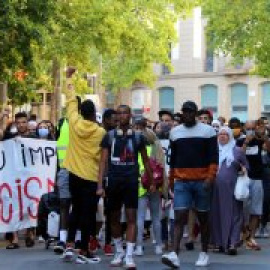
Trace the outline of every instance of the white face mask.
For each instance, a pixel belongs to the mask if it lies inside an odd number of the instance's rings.
[[[11,134],[15,134],[19,132],[18,131],[17,128],[13,126],[12,128],[11,126],[10,132]]]

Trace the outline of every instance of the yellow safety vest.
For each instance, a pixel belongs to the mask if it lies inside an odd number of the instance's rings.
[[[139,152],[138,159],[139,168],[140,176],[144,171],[144,166],[142,158],[140,153]],[[141,183],[141,180],[139,183],[139,187],[138,196],[140,197],[144,196],[147,192],[147,189],[144,189]],[[148,157],[150,157],[152,148],[151,146],[147,146],[146,148]]]
[[[67,120],[65,119],[61,127],[60,131],[60,135],[57,141],[57,152],[58,160],[60,168],[63,168],[63,162],[66,156],[66,153],[67,147],[69,143],[69,125]]]

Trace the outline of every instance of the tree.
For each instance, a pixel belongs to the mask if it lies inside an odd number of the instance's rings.
[[[247,58],[254,60],[254,73],[267,77],[270,77],[270,34],[269,30],[270,18],[270,4],[269,0],[216,0],[205,0],[203,3],[203,10],[207,20],[207,27],[208,37],[210,38],[214,48],[222,52],[226,55],[230,55],[234,58],[235,62],[241,63]]]
[[[134,81],[140,81],[147,84],[151,84],[155,78],[152,67],[152,63],[161,63],[170,66],[169,53],[169,44],[173,43],[176,39],[174,24],[180,16],[187,16],[189,11],[196,5],[197,1],[191,0],[125,0],[48,0],[44,1],[28,0],[3,0],[4,4],[0,8],[0,54],[6,56],[0,60],[0,73],[7,74],[4,78],[9,78],[18,70],[25,70],[39,82],[45,79],[48,89],[52,89],[55,99],[54,108],[60,103],[56,98],[60,97],[59,92],[62,80],[60,76],[65,66],[69,65],[78,67],[80,73],[93,72],[100,72],[100,66],[103,65],[103,84],[110,85],[115,89],[131,86]],[[49,72],[52,76],[51,82],[47,81]],[[55,115],[55,109],[51,113]]]
[[[49,35],[49,30],[51,26],[51,19],[54,15],[56,5],[54,0],[39,1],[31,0],[2,0],[0,7],[0,81],[8,84],[8,95],[14,105],[20,105],[36,97],[35,90],[36,90],[35,83],[39,81],[38,87],[40,84],[40,74],[37,69],[35,58],[37,58],[36,52],[38,47],[42,47]],[[21,73],[25,72],[28,74],[23,81],[15,77],[17,72]]]

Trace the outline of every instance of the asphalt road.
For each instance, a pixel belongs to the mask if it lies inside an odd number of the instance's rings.
[[[96,270],[111,269],[109,263],[111,258],[103,256],[101,250],[97,253],[101,255],[102,261],[100,264],[92,265],[78,265],[74,263],[72,264],[62,262],[59,256],[55,255],[52,250],[45,250],[43,244],[38,244],[34,248],[30,249],[22,247],[18,250],[12,250],[0,249],[0,270],[8,269],[9,270],[51,270],[55,269],[60,270],[72,270],[76,269],[80,270],[91,269]],[[270,270],[270,239],[259,240],[263,249],[260,251],[250,251],[243,248],[239,250],[239,255],[234,257],[222,254],[218,254],[210,253],[211,264],[207,267],[199,269],[219,270]],[[169,269],[160,263],[160,256],[153,255],[154,251],[150,244],[147,244],[146,249],[146,255],[136,259],[137,265],[137,269],[162,270]],[[195,251],[190,252],[184,251],[181,256],[181,269],[191,270],[192,269],[198,269],[194,265],[198,255],[199,250],[198,246]]]

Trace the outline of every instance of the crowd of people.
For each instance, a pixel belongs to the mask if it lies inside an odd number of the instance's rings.
[[[104,231],[104,255],[114,256],[110,266],[117,267],[124,265],[128,269],[137,269],[134,257],[144,255],[144,241],[151,235],[155,254],[161,257],[161,262],[172,268],[180,268],[180,249],[183,236],[188,236],[185,245],[187,250],[194,250],[198,236],[201,240],[201,251],[195,266],[206,266],[210,263],[208,250],[237,256],[239,246],[244,246],[248,249],[257,250],[262,249],[255,239],[259,237],[268,237],[267,224],[269,220],[270,204],[270,127],[267,118],[242,123],[238,118],[232,118],[227,122],[224,117],[214,120],[210,111],[203,109],[199,110],[194,101],[186,101],[182,106],[181,113],[173,114],[168,111],[159,111],[159,122],[153,122],[141,117],[133,119],[130,107],[126,105],[120,105],[116,110],[110,109],[105,110],[100,124],[96,120],[96,108],[91,100],[80,101],[76,96],[73,85],[68,83],[66,93],[66,118],[61,119],[56,129],[48,120],[37,123],[35,119],[28,120],[25,113],[16,114],[14,123],[10,123],[2,136],[4,140],[19,136],[57,141],[58,153],[58,168],[56,180],[56,191],[59,199],[60,215],[60,223],[59,240],[54,247],[55,252],[62,255],[62,259],[67,262],[88,263],[99,263],[101,259],[96,254],[96,250],[100,248],[99,235]],[[237,179],[242,175],[246,175],[250,178],[249,197],[246,201],[237,200],[234,194]],[[18,236],[16,232],[7,233],[8,249],[18,248]],[[28,228],[26,234],[26,246],[34,246],[35,228]]]

